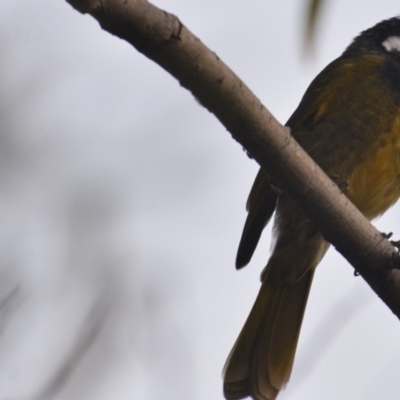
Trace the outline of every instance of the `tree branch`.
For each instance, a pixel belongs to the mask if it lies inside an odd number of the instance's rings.
[[[162,67],[172,75],[200,101],[204,107],[214,114],[233,136],[268,173],[276,184],[290,196],[303,210],[310,219],[321,231],[324,236],[354,267],[395,314],[400,318],[400,273],[397,269],[400,265],[398,252],[386,238],[374,228],[341,191],[311,159],[291,136],[288,128],[281,125],[268,111],[247,87],[225,64],[182,24],[178,18],[152,5],[145,0],[66,0],[79,11],[91,14],[105,30],[129,42],[139,51]]]

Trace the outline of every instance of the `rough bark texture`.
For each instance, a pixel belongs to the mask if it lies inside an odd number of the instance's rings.
[[[182,24],[177,17],[157,8],[145,0],[66,0],[81,13],[88,13],[98,20],[103,29],[129,42],[139,51],[165,69],[179,81],[181,85],[191,91],[208,110],[214,114],[232,135],[261,166],[265,169],[280,188],[289,194],[320,229],[324,236],[354,267],[396,315],[400,318],[400,272],[395,268],[400,266],[398,251],[365,218],[300,147],[291,136],[288,128],[283,127],[268,111],[247,87],[225,64]]]

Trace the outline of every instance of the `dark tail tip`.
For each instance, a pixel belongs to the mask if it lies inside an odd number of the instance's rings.
[[[249,396],[250,395],[249,388],[248,379],[238,382],[224,382],[224,386],[223,389],[224,393],[224,397],[229,400],[236,400],[243,399]]]

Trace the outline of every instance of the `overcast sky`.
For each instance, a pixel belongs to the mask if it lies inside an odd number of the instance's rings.
[[[237,246],[246,214],[245,202],[258,167],[211,114],[200,106],[173,78],[126,43],[101,30],[96,21],[75,11],[63,0],[1,0],[0,7],[0,227],[0,400],[133,400],[223,400],[221,373],[224,362],[249,312],[259,288],[259,275],[269,255],[270,227],[266,231],[250,265],[239,273],[234,267]],[[320,17],[313,57],[306,59],[301,51],[305,1],[156,0],[155,5],[175,14],[235,71],[282,123],[288,119],[314,76],[345,49],[355,35],[383,19],[400,14],[399,1],[346,0],[328,2]],[[292,377],[280,400],[337,400],[399,399],[400,327],[397,319],[332,248],[317,270],[304,322]],[[379,229],[400,238],[399,206],[394,207],[376,223]]]

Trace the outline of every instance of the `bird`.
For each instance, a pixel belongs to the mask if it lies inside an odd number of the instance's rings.
[[[400,198],[400,16],[395,16],[363,31],[354,39],[341,55],[320,72],[308,87],[297,108],[286,123],[294,138],[329,177],[346,185],[345,194],[362,213],[370,220],[380,216]],[[274,214],[272,253],[261,275],[261,287],[252,309],[226,361],[223,372],[223,388],[225,399],[232,400],[250,397],[255,400],[274,400],[289,381],[293,365],[303,318],[315,270],[330,246],[318,229],[291,199],[288,195],[280,190],[278,183],[272,181],[267,171],[260,169],[256,177],[247,201],[248,213],[237,252],[236,267],[240,269],[249,263],[259,241],[260,235]]]

